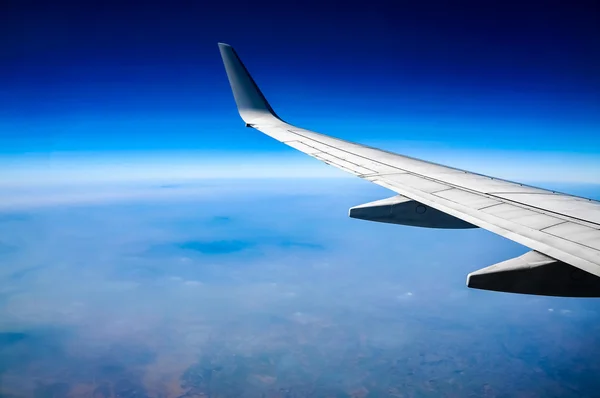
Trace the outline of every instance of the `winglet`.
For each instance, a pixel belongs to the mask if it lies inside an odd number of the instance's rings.
[[[255,124],[271,124],[275,121],[282,121],[273,110],[235,51],[230,45],[223,43],[218,43],[219,48],[239,113],[247,126],[251,126]]]

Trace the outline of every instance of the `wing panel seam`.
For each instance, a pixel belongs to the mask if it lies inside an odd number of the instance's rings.
[[[424,179],[443,184],[468,192],[473,193],[491,199],[497,200],[501,202],[511,204],[524,209],[535,209],[536,212],[568,221],[573,221],[580,224],[589,226],[591,224],[598,228],[600,224],[583,219],[544,209],[505,198],[498,197],[494,195],[477,191],[452,183],[447,182],[407,170],[401,169],[383,162],[369,158],[342,148],[338,148],[331,145],[306,136],[296,131],[290,131],[308,140],[317,142],[322,145],[368,160],[396,169],[404,171],[406,173],[414,175]],[[498,179],[458,169],[447,168],[460,171],[467,174],[476,175],[494,180],[517,184],[506,180]],[[382,151],[393,155],[415,160],[420,160],[413,158],[403,156],[389,152]],[[548,195],[556,194],[556,191],[549,191]],[[446,167],[435,163],[425,162],[436,165]],[[380,150],[375,148],[365,147],[371,149]],[[523,184],[518,184],[521,186],[528,186]],[[354,145],[358,144],[350,143]]]

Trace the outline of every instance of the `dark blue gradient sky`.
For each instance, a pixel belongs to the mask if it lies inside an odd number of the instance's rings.
[[[23,154],[92,153],[119,159],[133,152],[142,157],[199,150],[205,160],[235,153],[272,155],[290,150],[241,128],[216,45],[219,40],[234,45],[277,112],[292,123],[334,135],[444,162],[450,150],[477,159],[477,152],[495,150],[507,152],[522,151],[524,162],[534,154],[552,157],[563,163],[579,162],[572,175],[596,165],[600,148],[600,17],[592,2],[472,2],[367,2],[341,5],[324,2],[152,2],[145,4],[110,2],[58,3],[11,1],[2,5],[0,81],[0,154],[16,165]],[[478,159],[466,164],[480,172]]]

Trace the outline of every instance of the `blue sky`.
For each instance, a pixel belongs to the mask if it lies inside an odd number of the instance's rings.
[[[210,4],[197,3],[130,5],[104,2],[92,5],[16,3],[8,4],[0,42],[3,52],[0,68],[0,155],[5,179],[45,180],[42,170],[53,169],[57,178],[69,179],[69,169],[83,171],[105,165],[124,176],[155,164],[181,175],[180,159],[188,159],[195,169],[210,167],[227,170],[226,175],[237,175],[236,157],[251,165],[260,156],[263,166],[244,175],[268,176],[270,168],[284,163],[310,176],[332,173],[253,130],[244,129],[236,111],[216,45],[220,40],[234,45],[277,112],[290,122],[328,134],[507,178],[519,178],[523,169],[528,182],[553,180],[598,183],[600,93],[598,36],[599,17],[582,3],[577,7],[552,2],[543,6],[527,3],[514,6],[500,2],[467,2],[418,5],[413,3],[370,2],[368,6],[332,6],[318,2],[294,6],[266,2]]]

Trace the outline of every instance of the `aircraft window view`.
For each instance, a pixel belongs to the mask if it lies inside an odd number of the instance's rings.
[[[295,397],[600,397],[600,14],[595,3],[467,1],[335,3],[325,2],[5,2],[0,11],[0,397],[106,398]]]

